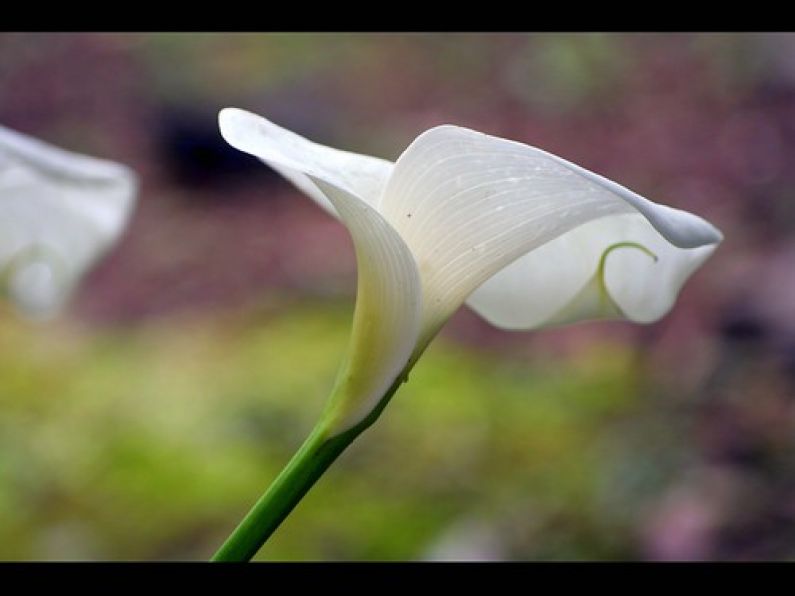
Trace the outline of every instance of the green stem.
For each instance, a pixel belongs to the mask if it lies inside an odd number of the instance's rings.
[[[298,451],[213,557],[211,561],[224,562],[244,562],[250,560],[331,464],[364,430],[374,423],[398,388],[407,379],[406,375],[401,375],[388,390],[375,409],[363,420],[353,427],[338,435],[329,438],[326,421],[322,418]]]

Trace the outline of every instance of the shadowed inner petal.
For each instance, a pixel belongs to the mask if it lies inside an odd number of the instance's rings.
[[[687,250],[675,247],[659,234],[642,215],[635,213],[600,218],[584,224],[524,255],[501,270],[476,289],[467,300],[467,304],[494,325],[510,329],[525,329],[564,324],[595,318],[626,318],[639,322],[650,322],[663,316],[672,307],[681,288],[687,279],[714,250],[715,244]],[[629,248],[609,249],[620,243],[634,243],[654,254],[656,260],[643,251]],[[604,270],[599,272],[599,262],[604,257]]]

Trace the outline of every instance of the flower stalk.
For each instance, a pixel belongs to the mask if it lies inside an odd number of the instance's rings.
[[[407,373],[416,359],[412,359],[405,371],[394,381],[376,407],[356,425],[341,433],[334,435],[331,426],[333,421],[331,417],[324,415],[293,457],[211,559],[214,562],[246,562],[253,558],[268,539],[328,468],[354,440],[375,422],[401,384],[407,380]]]

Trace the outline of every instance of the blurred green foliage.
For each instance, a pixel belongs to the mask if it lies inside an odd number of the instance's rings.
[[[24,324],[4,315],[0,329],[0,442],[0,558],[131,559],[208,557],[297,447],[318,416],[349,332],[350,306],[308,303],[267,313],[253,312],[180,319],[128,329],[91,331],[64,320],[53,327]],[[612,425],[638,408],[638,385],[629,351],[608,344],[570,361],[527,362],[478,354],[443,339],[434,344],[381,419],[328,473],[260,553],[266,559],[394,559],[431,557],[435,540],[448,528],[473,520],[508,532],[486,557],[621,556],[626,545],[611,532],[610,505],[599,501],[605,470],[611,468]],[[563,526],[554,532],[543,532],[548,525]]]

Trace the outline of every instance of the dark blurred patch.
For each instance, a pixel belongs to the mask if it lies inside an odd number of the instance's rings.
[[[787,378],[790,384],[791,390],[795,392],[795,338],[790,338],[783,348],[782,360],[783,360],[782,364],[787,375]]]
[[[238,194],[221,191],[231,186],[266,185],[281,183],[282,178],[259,160],[232,147],[222,138],[218,128],[216,110],[191,110],[180,107],[165,109],[160,115],[155,133],[158,152],[167,175],[174,183],[192,189],[205,189],[213,192],[192,195],[206,200],[226,202]]]
[[[328,82],[321,78],[294,82],[284,87],[271,89],[257,100],[254,105],[242,105],[241,107],[262,115],[278,125],[319,143],[340,148],[351,141],[348,121],[350,116],[347,112],[350,108],[349,102],[336,98],[328,92]]]
[[[795,334],[785,321],[777,320],[774,315],[766,314],[760,309],[759,296],[752,295],[736,301],[727,308],[720,318],[719,330],[723,345],[724,359],[729,363],[726,368],[732,375],[736,375],[739,368],[762,361],[769,361],[776,373],[782,375],[791,386],[795,386]]]
[[[763,320],[761,315],[745,303],[737,303],[730,306],[722,316],[719,324],[721,337],[726,341],[738,344],[754,344],[764,341],[769,335],[769,324]]]

